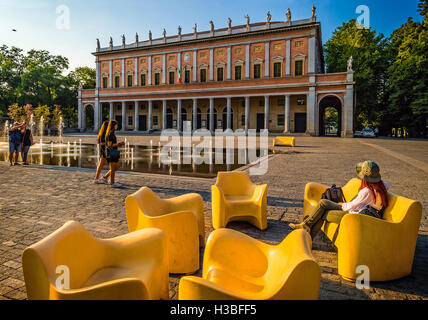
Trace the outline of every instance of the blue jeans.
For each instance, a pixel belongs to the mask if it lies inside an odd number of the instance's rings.
[[[31,146],[24,146],[22,152],[22,159],[25,164],[27,162],[27,158],[29,150]]]

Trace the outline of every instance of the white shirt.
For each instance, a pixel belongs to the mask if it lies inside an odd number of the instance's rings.
[[[370,189],[366,187],[360,190],[358,194],[352,201],[342,204],[342,210],[352,213],[357,213],[361,211],[370,205],[379,211],[382,207],[382,201],[380,196],[375,190],[375,198]],[[387,190],[389,189],[389,183],[383,182]]]

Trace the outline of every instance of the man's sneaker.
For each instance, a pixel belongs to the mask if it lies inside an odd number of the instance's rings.
[[[101,179],[103,178],[98,178],[100,179],[94,179],[93,182],[95,184],[105,184],[105,181]]]
[[[98,180],[100,180],[102,184],[108,184],[108,179],[104,177],[102,177]]]
[[[26,166],[30,164],[28,162],[24,162],[24,163],[22,164]]]
[[[115,188],[120,188],[122,185],[120,183],[116,182],[114,184],[110,184],[110,187]]]
[[[15,161],[14,165],[17,166],[22,165],[20,163],[16,162]]]
[[[13,163],[9,163],[9,166],[14,166],[14,164]]]

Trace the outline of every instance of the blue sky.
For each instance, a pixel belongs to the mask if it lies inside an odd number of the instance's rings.
[[[120,44],[122,33],[127,37],[127,43],[134,41],[136,31],[140,36],[140,40],[148,38],[148,30],[152,30],[153,38],[161,37],[164,27],[169,35],[176,34],[178,25],[182,26],[182,33],[191,33],[194,23],[198,24],[198,31],[209,29],[209,21],[212,19],[216,28],[227,26],[227,17],[232,18],[232,25],[245,24],[244,16],[248,13],[252,22],[266,21],[266,11],[270,10],[272,21],[285,20],[285,11],[290,8],[293,20],[311,17],[312,3],[317,7],[317,18],[321,23],[323,44],[327,41],[336,27],[340,26],[343,22],[359,16],[355,11],[358,5],[366,5],[370,10],[370,26],[377,31],[387,35],[406,21],[410,15],[419,22],[420,18],[417,11],[417,0],[357,0],[266,0],[262,1],[246,0],[185,0],[177,1],[155,0],[11,0],[0,0],[0,45],[16,46],[25,50],[42,49],[68,57],[70,62],[70,69],[80,66],[94,67],[95,58],[90,53],[95,50],[97,37],[101,42],[101,46],[107,46],[111,34],[115,44]],[[56,27],[59,15],[56,11],[57,7],[63,5],[68,6],[70,15],[70,29],[60,29]],[[13,28],[18,30],[13,32]]]

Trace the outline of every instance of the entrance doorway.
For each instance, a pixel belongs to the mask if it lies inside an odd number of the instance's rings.
[[[139,123],[138,130],[141,131],[147,131],[147,116],[145,115],[139,115]]]
[[[257,130],[256,128],[257,132],[258,132],[264,129],[264,113],[257,113]]]
[[[319,104],[319,132],[320,136],[340,136],[342,126],[341,122],[342,116],[342,104],[339,98],[335,96],[327,96],[322,98]]]
[[[295,113],[294,119],[295,127],[295,128],[294,132],[299,133],[304,133],[306,132],[307,114],[305,113]]]
[[[173,127],[173,113],[171,109],[169,108],[167,109],[166,122],[166,128],[168,129],[172,129]]]
[[[121,131],[122,129],[122,116],[116,115],[115,118],[116,122],[117,120],[118,126],[118,131]]]

